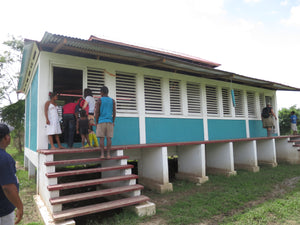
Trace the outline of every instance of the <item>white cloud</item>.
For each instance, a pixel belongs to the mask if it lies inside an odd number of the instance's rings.
[[[281,22],[286,25],[293,26],[300,26],[300,5],[298,6],[292,7],[290,13],[290,17],[287,19],[282,20]]]
[[[260,2],[262,0],[243,0],[247,3],[254,2]]]
[[[280,4],[281,5],[286,6],[288,4],[288,0],[283,0],[285,1],[281,1]]]

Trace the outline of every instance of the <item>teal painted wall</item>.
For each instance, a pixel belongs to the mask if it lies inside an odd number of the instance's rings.
[[[37,68],[36,72],[33,78],[33,80],[31,86],[31,99],[30,120],[30,149],[34,151],[38,150],[37,149],[37,121],[38,123],[37,115],[38,107],[37,109],[38,101],[38,73],[39,69]]]
[[[112,145],[121,145],[138,144],[140,143],[139,126],[139,118],[125,117],[117,117],[115,121],[114,133],[114,137],[112,139]]]
[[[267,130],[262,127],[262,121],[260,120],[249,120],[249,127],[250,135],[251,139],[253,137],[266,137],[267,135]]]
[[[29,117],[30,109],[30,101],[31,99],[30,98],[31,92],[30,89],[26,97],[25,102],[25,119],[26,117],[25,122],[25,147],[28,148],[29,148],[29,143],[30,143],[29,139],[30,135],[29,129],[30,125]]]
[[[246,125],[244,120],[217,120],[209,119],[208,122],[208,126],[209,140],[216,140],[231,139],[246,138]]]
[[[178,142],[199,141],[204,140],[203,121],[202,119],[184,119],[162,118],[146,118],[146,143],[153,143],[174,142]]]

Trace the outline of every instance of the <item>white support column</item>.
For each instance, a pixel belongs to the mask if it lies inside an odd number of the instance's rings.
[[[209,173],[217,173],[224,174],[229,176],[232,175],[236,175],[236,171],[234,169],[233,146],[233,142],[228,142],[230,143],[217,143],[207,144],[205,153],[206,157],[206,161],[207,171]]]
[[[161,193],[168,191],[172,191],[173,187],[171,183],[169,183],[168,159],[167,147],[159,147],[155,148],[144,149],[141,154],[141,159],[138,164],[139,182],[148,188],[153,189]]]
[[[294,144],[294,142],[290,142],[290,138],[284,138],[282,139],[275,139],[276,150],[276,154],[277,162],[285,162],[293,164],[299,164],[300,162],[300,153],[298,150],[298,148],[293,146]]]
[[[121,170],[113,170],[109,171],[101,172],[101,178],[106,178],[118,176],[130,175],[132,174],[132,170],[130,169],[123,169]],[[127,159],[123,159],[121,160],[107,160],[101,161],[101,167],[123,166],[127,165]],[[108,188],[124,186],[137,184],[136,183],[136,180],[132,179],[132,180],[119,181],[110,183],[102,184],[102,186],[104,186]],[[123,150],[117,150],[115,151],[111,151],[111,156],[114,157],[119,156],[123,156]]]
[[[277,167],[276,154],[275,140],[273,139],[266,139],[264,140],[257,140],[257,152],[258,164],[264,164],[269,165],[273,167]]]
[[[201,92],[201,96],[200,94],[201,100],[201,106],[203,118],[203,128],[204,136],[204,140],[209,140],[208,127],[207,109],[206,95],[206,91],[205,84],[201,83],[201,89],[200,87]]]
[[[259,170],[257,159],[257,151],[256,142],[255,140],[253,141],[239,142],[235,142],[233,143],[234,161],[234,165],[236,169],[245,169],[254,172],[258,172]]]
[[[27,172],[28,168],[28,164],[29,160],[27,156],[24,154],[24,168]]]
[[[29,160],[28,161],[28,178],[31,179],[29,178],[34,178],[36,174],[36,170],[34,169],[36,169],[33,163]]]
[[[176,174],[176,178],[179,179],[189,180],[193,182],[199,183],[203,183],[207,181],[208,181],[208,177],[206,176],[205,159],[205,146],[206,145],[203,144],[199,145],[193,145],[180,147],[178,151],[178,173]]]

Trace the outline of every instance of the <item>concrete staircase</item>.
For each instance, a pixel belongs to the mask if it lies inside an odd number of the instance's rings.
[[[123,155],[123,150],[111,150],[111,159],[99,159],[100,151],[96,148],[82,148],[78,149],[42,150],[37,151],[44,157],[40,157],[40,161],[45,165],[41,175],[44,180],[43,183],[48,184],[43,187],[39,187],[39,193],[44,202],[51,214],[54,222],[59,222],[81,216],[134,205],[144,205],[143,212],[136,211],[140,215],[151,215],[155,213],[155,205],[147,201],[151,200],[146,196],[142,195],[141,191],[144,187],[136,183],[137,175],[131,173],[132,165],[127,164],[128,157]]]

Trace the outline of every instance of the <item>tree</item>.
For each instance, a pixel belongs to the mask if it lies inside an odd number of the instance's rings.
[[[0,106],[6,105],[0,109],[0,115],[3,121],[10,125],[14,127],[14,131],[12,132],[13,142],[20,152],[22,152],[23,143],[24,137],[24,124],[25,104],[25,100],[19,100],[19,95],[17,92],[18,87],[19,71],[21,60],[22,52],[24,47],[24,43],[22,38],[15,38],[13,35],[10,40],[4,42],[3,45],[5,45],[6,50],[0,53]]]
[[[290,109],[284,108],[282,108],[282,109],[278,111],[278,115],[279,121],[280,131],[281,135],[290,135],[291,133],[291,125],[290,116],[292,111],[294,111],[298,119],[300,118],[300,111],[299,107],[297,110],[296,105],[294,105],[289,108]],[[299,129],[299,125],[297,125],[298,131]]]
[[[6,102],[3,104],[11,104],[19,99],[19,95],[17,92],[17,88],[19,75],[19,71],[21,59],[21,54],[23,50],[24,46],[24,41],[20,37],[16,39],[13,35],[10,40],[4,42],[5,48],[6,50],[0,53],[0,81],[1,79],[0,88],[0,99],[1,103]]]
[[[24,143],[24,124],[25,100],[19,100],[18,102],[11,104],[0,109],[0,114],[2,118],[2,121],[14,127],[14,129],[11,135],[14,141],[14,146],[19,150],[17,151],[22,152],[23,147]]]

